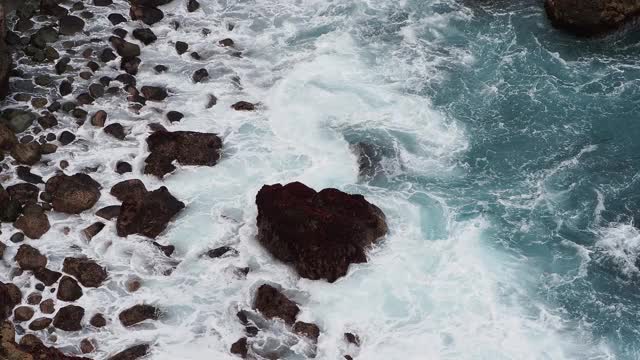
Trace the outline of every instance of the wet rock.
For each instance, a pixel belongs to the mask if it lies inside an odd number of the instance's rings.
[[[79,120],[75,122],[79,125],[82,125],[86,119],[87,115],[88,117],[88,112],[85,110],[78,108],[71,110],[71,115],[75,118]]]
[[[34,320],[29,324],[29,329],[33,331],[38,331],[46,329],[52,323],[52,319],[50,318],[42,317]]]
[[[58,175],[51,178],[47,181],[45,188],[47,192],[52,194],[52,205],[54,210],[66,213],[76,214],[89,209],[94,206],[100,197],[100,185],[89,176],[85,174],[78,173],[72,176],[62,175]]]
[[[105,91],[104,86],[98,83],[94,83],[89,86],[89,94],[92,98],[96,99],[101,97],[104,95]]]
[[[36,203],[38,198],[39,188],[33,184],[25,183],[20,183],[7,187],[6,190],[12,200],[18,201],[22,205],[30,203]]]
[[[283,320],[290,325],[294,324],[296,317],[300,310],[296,303],[290,300],[277,289],[269,285],[265,284],[258,289],[254,305],[254,308],[268,318],[272,318],[276,317]]]
[[[31,293],[27,298],[27,303],[31,305],[38,305],[42,300],[42,295],[38,293],[34,292],[35,293]]]
[[[11,155],[18,163],[28,165],[33,165],[37,163],[41,158],[40,144],[33,142],[25,144],[20,143],[15,145],[11,151]]]
[[[200,7],[200,5],[198,1],[196,0],[188,0],[187,5],[187,9],[189,12],[193,12],[197,11]]]
[[[112,123],[104,128],[104,132],[120,140],[124,140],[126,136],[126,133],[124,128],[121,124],[117,123]]]
[[[82,353],[85,354],[95,351],[95,347],[92,342],[88,339],[83,339],[80,344],[80,348]]]
[[[127,162],[119,161],[116,165],[116,170],[115,168],[116,173],[121,174],[129,173],[133,171],[131,164],[130,164]]]
[[[7,284],[0,282],[0,321],[4,320],[10,316],[15,306],[20,303],[21,299],[17,299],[12,295],[13,289]]]
[[[84,80],[88,80],[92,78],[92,73],[87,71],[82,71],[84,72],[79,73],[79,77],[83,79]]]
[[[83,230],[82,232],[85,238],[89,241],[99,233],[104,228],[105,224],[100,222],[96,222],[84,229]]]
[[[18,142],[17,138],[12,130],[4,124],[0,123],[0,151],[5,150],[3,151],[8,151],[12,149]]]
[[[126,85],[133,86],[137,85],[136,84],[136,80],[135,77],[129,74],[120,74],[114,79]]]
[[[68,15],[60,18],[59,23],[59,30],[60,34],[65,35],[72,35],[82,31],[84,29],[85,23],[81,18],[72,15]]]
[[[142,42],[143,44],[148,45],[156,41],[157,37],[150,28],[143,28],[141,29],[137,29],[133,30],[132,34],[134,38]]]
[[[78,331],[82,329],[81,321],[84,316],[85,310],[81,307],[73,305],[67,305],[59,310],[55,316],[53,322],[53,326],[61,330],[68,331]]]
[[[107,359],[109,360],[133,360],[141,358],[147,355],[150,348],[149,344],[140,344],[142,345],[137,345],[129,348]]]
[[[230,349],[230,352],[239,356],[246,359],[248,352],[247,339],[248,338],[244,337],[233,343]]]
[[[73,278],[67,276],[63,276],[60,281],[58,285],[57,298],[63,301],[72,302],[78,300],[83,294],[82,288],[78,284]]]
[[[214,166],[220,158],[220,154],[222,146],[222,141],[216,134],[181,131],[176,132],[156,131],[147,138],[147,143],[151,153],[145,161],[146,165],[144,171],[147,174],[152,174],[160,178],[176,168],[171,163],[176,160],[183,165],[195,165]]]
[[[61,96],[65,96],[72,93],[73,89],[73,87],[71,83],[67,80],[63,80],[60,84],[59,88],[59,92]]]
[[[21,230],[28,237],[32,239],[38,239],[50,229],[50,224],[47,216],[41,206],[30,204],[23,209],[23,215],[18,218],[15,223],[15,227]]]
[[[67,9],[60,6],[56,0],[40,0],[40,13],[43,15],[49,15],[59,17],[66,15],[68,13]]]
[[[162,187],[154,191],[147,192],[141,201],[137,201],[128,199],[122,204],[117,221],[117,232],[119,236],[124,237],[133,234],[138,234],[153,238],[159,235],[167,226],[171,219],[181,211],[185,205],[170,194],[166,187]]]
[[[256,198],[258,209],[257,223],[258,227],[258,240],[274,257],[286,263],[292,264],[300,276],[311,279],[327,279],[330,283],[346,274],[350,264],[367,262],[365,248],[387,233],[387,227],[384,214],[379,208],[368,202],[360,195],[350,195],[335,189],[327,189],[317,192],[301,183],[297,182],[284,185],[265,185],[259,192]]]
[[[35,119],[36,119],[36,115],[32,112],[19,109],[4,109],[0,117],[0,122],[4,123],[8,127],[15,133],[20,133],[24,131],[30,127]]]
[[[20,246],[14,259],[23,270],[35,270],[43,268],[47,265],[47,260],[46,256],[42,255],[37,249],[29,245],[24,244]]]
[[[124,58],[122,59],[120,69],[123,70],[129,74],[134,75],[138,73],[139,66],[142,60],[138,57],[133,57],[131,58]]]
[[[67,71],[68,67],[69,64],[71,59],[68,57],[64,57],[58,61],[55,65],[55,69],[57,74],[62,74]]]
[[[76,136],[72,133],[68,131],[65,130],[59,135],[58,140],[61,144],[65,146],[68,145],[73,142],[76,138]]]
[[[203,68],[194,72],[192,78],[195,83],[197,83],[201,82],[209,77],[209,74],[207,70]]]
[[[308,323],[297,321],[292,328],[295,333],[307,337],[317,343],[318,338],[320,334],[320,330],[316,324]]]
[[[121,312],[119,316],[119,319],[123,326],[128,327],[139,323],[146,320],[157,320],[159,316],[159,311],[156,307],[149,305],[136,305],[132,307]]]
[[[164,88],[160,87],[152,86],[144,86],[140,89],[142,94],[147,100],[152,101],[163,101],[168,96],[167,92]]]
[[[0,262],[3,257],[4,257],[4,253],[6,249],[6,245],[4,243],[0,242]]]
[[[224,47],[232,47],[234,46],[234,42],[232,39],[228,38],[224,39],[223,39],[218,42],[219,44],[220,45]]]
[[[101,314],[95,314],[90,320],[90,324],[95,327],[97,328],[101,328],[105,326],[106,326],[107,322],[103,315]]]
[[[553,26],[566,30],[578,36],[591,36],[600,35],[621,28],[624,24],[637,18],[640,13],[640,2],[635,1],[615,0],[593,0],[589,1],[569,0],[545,0],[545,10]]]
[[[141,180],[137,179],[132,179],[130,180],[126,180],[118,183],[111,188],[110,193],[112,195],[122,202],[129,200],[137,202],[142,201],[147,193],[148,192],[144,184]]]
[[[186,42],[178,41],[177,41],[175,45],[175,48],[178,54],[181,55],[187,52],[189,47],[189,46]]]
[[[162,245],[156,242],[152,242],[152,244],[162,252],[163,252],[165,256],[169,257],[173,254],[175,250],[175,246],[171,245]]]
[[[119,24],[127,22],[127,19],[122,15],[117,13],[113,13],[109,15],[108,14],[108,19],[114,26]]]
[[[210,258],[218,258],[227,255],[227,256],[231,256],[238,255],[238,251],[231,247],[227,246],[223,246],[208,251],[207,254]]]
[[[117,28],[112,31],[113,35],[114,34],[122,39],[125,39],[128,33],[127,31],[121,28]]]
[[[64,259],[63,267],[63,271],[77,278],[83,286],[96,288],[102,285],[103,282],[107,279],[108,275],[107,271],[93,260],[82,258],[74,258],[68,257]]]
[[[39,29],[36,33],[31,36],[30,42],[35,48],[44,49],[49,43],[53,43],[57,41],[59,37],[58,31],[51,26],[46,26]]]
[[[100,69],[100,65],[94,61],[90,61],[87,63],[87,67],[92,71],[95,73],[96,72]]]
[[[120,206],[116,205],[112,206],[108,206],[101,209],[96,212],[96,216],[109,220],[116,218],[117,218],[120,212]]]
[[[48,299],[40,303],[40,311],[45,314],[53,314],[55,311],[55,307],[54,300],[52,299]]]
[[[358,336],[352,333],[345,333],[344,336],[346,342],[354,345],[359,347],[360,345],[360,340]]]
[[[53,285],[62,275],[61,273],[54,271],[48,269],[43,267],[33,270],[34,277],[40,281],[47,286]]]
[[[164,18],[163,12],[157,8],[152,6],[132,5],[130,9],[130,16],[132,20],[140,20],[144,23],[148,25],[152,25],[160,21]]]
[[[156,65],[154,68],[154,70],[158,73],[162,73],[167,71],[168,69],[168,67],[163,65]]]
[[[231,106],[234,110],[239,111],[254,111],[255,109],[255,105],[251,103],[244,101],[239,101]]]
[[[30,307],[26,306],[19,306],[21,307],[17,307],[14,311],[14,321],[17,322],[22,322],[27,321],[31,319],[35,313],[34,309]]]
[[[45,107],[47,104],[48,100],[44,98],[39,97],[37,98],[32,99],[31,104],[34,108],[40,109]]]
[[[99,55],[99,59],[101,62],[108,63],[108,62],[116,59],[117,57],[113,52],[111,49],[107,48],[107,49],[102,50]]]
[[[31,173],[31,168],[24,166],[18,166],[16,169],[16,173],[19,179],[20,179],[29,183],[35,184],[44,183],[41,176]]]
[[[104,110],[100,110],[94,114],[91,118],[91,123],[93,126],[100,127],[104,127],[105,124],[107,119],[107,114]]]
[[[10,237],[10,241],[13,243],[19,243],[23,241],[25,237],[23,233],[19,232],[14,234]]]
[[[167,118],[171,123],[175,122],[179,122],[185,116],[181,113],[176,111],[169,111],[166,116],[167,116]]]
[[[79,105],[83,105],[92,104],[95,100],[90,94],[86,93],[81,93],[83,94],[78,95],[76,99],[76,100]]]
[[[58,125],[58,121],[56,117],[49,113],[47,113],[38,118],[38,124],[44,129],[48,129],[50,128]]]
[[[89,59],[93,56],[94,50],[91,48],[87,48],[83,50],[82,55],[85,59]]]
[[[141,52],[140,51],[140,47],[137,45],[126,41],[120,38],[116,37],[111,37],[110,40],[111,44],[119,55],[125,58],[131,58],[140,56]]]

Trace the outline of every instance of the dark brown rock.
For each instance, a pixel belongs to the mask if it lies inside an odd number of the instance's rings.
[[[50,224],[47,216],[44,211],[40,206],[33,204],[28,204],[23,210],[23,215],[18,218],[15,223],[14,226],[19,229],[28,237],[32,239],[38,239],[50,229]]]
[[[47,258],[43,255],[35,248],[29,245],[23,244],[18,250],[17,254],[15,255],[15,259],[19,266],[24,270],[36,270],[45,267],[47,263]]]
[[[132,20],[140,20],[144,23],[148,25],[152,25],[162,20],[164,16],[163,12],[157,8],[152,6],[132,5],[130,9],[130,16]]]
[[[107,113],[103,110],[99,110],[93,115],[91,119],[91,123],[93,126],[100,127],[104,127],[105,124],[107,119]]]
[[[15,145],[11,151],[11,155],[18,163],[28,165],[33,165],[38,162],[41,158],[40,145],[35,142],[25,144],[19,143]]]
[[[545,0],[545,7],[547,15],[554,26],[568,31],[580,36],[591,36],[600,35],[618,29],[627,22],[636,19],[640,13],[640,2],[636,1],[622,0]]]
[[[55,306],[54,301],[53,299],[49,299],[44,301],[40,304],[40,309],[42,313],[47,314],[53,314],[55,311]]]
[[[19,306],[21,307],[17,307],[14,311],[14,322],[22,322],[27,321],[31,319],[35,313],[34,309],[28,306]]]
[[[80,348],[82,353],[85,354],[95,351],[95,347],[92,342],[88,339],[83,339],[80,344]]]
[[[141,59],[138,57],[132,57],[128,58],[124,58],[121,60],[121,64],[120,69],[125,71],[127,73],[132,75],[136,75],[138,72],[139,66],[141,63]]]
[[[124,202],[127,200],[137,201],[136,202],[142,201],[145,195],[148,191],[142,181],[138,179],[132,179],[128,180],[125,180],[115,185],[111,188],[110,194],[117,198],[119,201]]]
[[[52,205],[54,210],[61,212],[75,214],[80,213],[94,206],[100,197],[100,185],[88,175],[79,173],[72,176],[62,175],[56,175],[48,180],[45,188],[48,193],[52,194]]]
[[[286,263],[292,264],[300,276],[311,279],[327,279],[330,283],[346,274],[350,264],[367,262],[365,249],[388,232],[384,214],[378,207],[366,201],[362,195],[350,195],[335,189],[327,189],[317,192],[301,183],[296,182],[285,185],[265,185],[259,192],[256,198],[258,213],[257,221],[259,242],[276,258]]]
[[[352,333],[345,333],[344,336],[346,342],[352,344],[356,346],[360,346],[360,340],[358,336]]]
[[[320,334],[320,330],[318,326],[312,323],[307,323],[298,321],[294,324],[293,329],[294,333],[307,337],[317,343],[318,338]]]
[[[112,45],[118,54],[124,58],[131,58],[140,56],[140,47],[137,45],[126,41],[121,38],[117,37],[110,37],[110,41]]]
[[[60,281],[58,285],[57,297],[59,300],[71,302],[78,300],[83,294],[82,288],[78,284],[73,278],[67,276],[63,276]]]
[[[126,133],[124,127],[119,123],[113,123],[105,127],[103,131],[111,136],[120,140],[124,140],[126,136]]]
[[[52,319],[50,318],[42,317],[32,321],[29,325],[29,329],[33,331],[38,331],[46,329],[52,323]]]
[[[27,303],[31,305],[38,305],[42,300],[42,296],[40,293],[34,292],[35,293],[31,293],[27,298]]]
[[[256,298],[254,304],[254,308],[262,313],[265,317],[270,318],[276,317],[284,320],[287,324],[292,325],[295,321],[296,317],[300,310],[296,303],[290,300],[277,289],[264,283],[258,290],[256,294]]]
[[[166,187],[162,187],[156,190],[146,193],[141,201],[127,200],[122,204],[116,226],[118,235],[123,237],[132,234],[138,234],[153,238],[159,235],[164,230],[171,219],[181,211],[185,205],[170,194]]]
[[[147,174],[152,174],[160,178],[176,168],[171,163],[176,160],[183,165],[197,165],[214,166],[220,158],[220,154],[222,146],[222,141],[216,134],[182,131],[174,132],[158,131],[147,137],[147,143],[151,152],[150,156],[145,160],[146,164],[144,172]]]
[[[80,32],[84,29],[85,23],[81,18],[74,16],[68,15],[60,18],[59,23],[59,30],[60,34],[65,35],[72,35],[76,33]]]
[[[239,111],[254,111],[255,109],[255,105],[251,103],[244,101],[239,101],[231,106],[234,110]]]
[[[188,0],[187,5],[187,9],[189,12],[193,12],[197,11],[200,7],[200,5],[198,1],[196,0]]]
[[[189,46],[186,42],[178,41],[177,41],[175,45],[176,50],[179,55],[181,55],[188,51]]]
[[[113,13],[107,16],[109,20],[114,26],[119,24],[127,22],[127,19],[121,14],[115,13]]]
[[[91,318],[90,323],[91,325],[97,328],[101,328],[105,326],[106,326],[107,322],[103,315],[101,314],[96,314]]]
[[[118,161],[116,165],[116,173],[121,174],[123,174],[132,172],[133,169],[130,163],[122,161]]]
[[[228,47],[232,47],[234,46],[234,42],[233,40],[229,38],[224,38],[226,39],[223,39],[218,42],[221,46]]]
[[[10,151],[18,142],[17,138],[12,130],[4,124],[0,123],[0,150]]]
[[[35,185],[27,183],[20,183],[7,187],[6,191],[12,200],[16,201],[22,205],[31,204],[35,204],[37,201],[39,192],[40,192],[39,188]]]
[[[33,270],[33,271],[35,278],[42,282],[44,285],[49,286],[53,285],[62,275],[61,273],[47,269],[47,268],[43,267]]]
[[[67,257],[64,261],[63,266],[63,271],[77,278],[84,287],[99,287],[107,279],[108,275],[107,271],[93,260],[88,259]]]
[[[156,41],[157,37],[150,28],[141,28],[141,29],[137,29],[133,30],[132,34],[134,38],[142,42],[143,44],[148,45]]]
[[[146,320],[157,320],[159,316],[159,311],[156,307],[149,305],[136,305],[121,312],[119,316],[119,319],[123,326],[128,327],[139,323]]]
[[[110,220],[114,218],[117,218],[120,212],[120,207],[119,205],[115,205],[113,206],[108,206],[101,209],[96,212],[96,216],[98,216],[107,220]]]
[[[90,241],[93,237],[97,235],[105,226],[105,224],[101,222],[96,222],[81,231],[82,232],[86,239]]]
[[[55,315],[53,322],[53,326],[61,330],[68,331],[78,331],[82,329],[81,321],[84,316],[85,310],[81,307],[73,305],[68,305],[58,310],[60,311]]]
[[[233,343],[230,349],[230,352],[239,356],[242,358],[246,358],[248,353],[247,339],[248,338],[244,337]]]
[[[181,121],[184,117],[185,116],[181,113],[177,111],[170,111],[166,114],[167,120],[172,123]]]
[[[140,344],[142,345],[137,345],[129,348],[107,359],[109,360],[133,360],[141,358],[147,355],[150,348],[149,344]]]
[[[192,80],[196,83],[197,83],[201,82],[209,77],[209,74],[207,70],[203,68],[202,69],[196,70],[192,76]]]
[[[168,95],[168,94],[165,88],[154,86],[144,86],[140,89],[142,94],[147,100],[152,101],[163,101]]]
[[[0,321],[4,320],[10,316],[12,312],[14,307],[20,302],[20,298],[17,302],[12,295],[12,288],[5,284],[0,281]]]

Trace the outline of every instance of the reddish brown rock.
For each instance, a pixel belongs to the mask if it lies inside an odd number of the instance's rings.
[[[101,328],[105,326],[106,326],[107,322],[103,315],[101,314],[95,314],[90,320],[90,324],[95,327],[97,328]]]
[[[28,183],[19,183],[14,185],[7,187],[6,191],[12,200],[14,200],[23,205],[30,204],[28,203],[35,204],[37,201],[39,192],[40,192],[39,188],[35,185]]]
[[[29,325],[29,329],[33,331],[37,331],[46,329],[52,322],[51,318],[42,317],[32,321]]]
[[[0,335],[0,358],[10,360],[91,360],[89,359],[72,356],[68,356],[59,350],[53,347],[47,347],[35,336],[29,333],[21,338],[19,345],[15,341],[15,330],[10,322],[6,321],[1,324]]]
[[[296,317],[300,310],[296,303],[290,300],[277,289],[264,283],[258,290],[256,294],[256,298],[254,304],[254,308],[268,318],[280,318],[290,325],[294,324]]]
[[[78,331],[82,329],[81,321],[84,316],[84,309],[81,307],[73,305],[69,305],[60,309],[54,318],[53,326],[61,330],[68,331]]]
[[[46,191],[52,195],[52,205],[54,210],[61,212],[75,214],[80,213],[94,206],[100,197],[100,185],[89,176],[85,174],[79,173],[72,176],[62,175],[57,175],[49,179],[46,184]]]
[[[38,239],[47,232],[50,230],[50,224],[48,218],[44,211],[39,205],[29,204],[23,210],[23,215],[18,218],[15,223],[15,227],[19,229],[28,237],[32,239]]]
[[[80,348],[82,353],[85,354],[91,353],[91,352],[95,351],[95,347],[90,339],[83,339],[80,344]]]
[[[107,279],[108,275],[106,270],[94,261],[89,259],[66,257],[63,263],[63,270],[64,272],[73,276],[85,287],[99,287]]]
[[[600,35],[620,28],[626,23],[636,19],[640,13],[640,2],[636,1],[622,0],[545,0],[545,8],[548,16],[554,26],[568,31],[580,36],[591,36]]]
[[[133,234],[138,234],[153,238],[159,235],[167,226],[171,219],[183,209],[185,205],[170,194],[166,187],[162,187],[159,189],[146,193],[141,201],[128,200],[123,203],[117,221],[117,231],[118,235],[124,237]]]
[[[40,311],[45,314],[53,314],[55,311],[55,307],[54,300],[52,299],[47,299],[40,304]]]
[[[17,307],[14,311],[14,322],[22,322],[27,321],[31,319],[35,313],[34,309],[28,306],[19,306],[21,307]]]
[[[297,321],[292,328],[295,333],[307,337],[317,343],[318,338],[320,334],[320,330],[318,326],[312,323],[308,323]]]
[[[15,257],[15,259],[19,266],[24,270],[35,270],[46,267],[47,262],[47,258],[43,255],[35,248],[29,245],[24,244],[20,246]]]
[[[146,160],[145,173],[154,175],[161,178],[166,174],[176,169],[172,164],[174,160],[183,165],[191,165],[214,166],[221,157],[222,141],[216,134],[184,131],[173,132],[161,131],[156,131],[147,138],[147,144],[151,153]]]
[[[72,302],[78,300],[83,294],[82,288],[78,285],[77,281],[72,278],[67,276],[63,276],[60,281],[58,285],[57,296],[58,299],[63,301]]]
[[[286,263],[292,264],[300,276],[311,279],[326,279],[331,282],[346,274],[350,264],[367,262],[365,249],[388,232],[384,214],[378,207],[366,201],[362,195],[350,195],[335,189],[327,189],[317,192],[301,183],[295,182],[283,186],[279,184],[263,186],[256,198],[258,210],[257,222],[258,228],[258,240],[274,257]]]
[[[50,286],[57,282],[62,275],[61,273],[54,271],[48,269],[44,267],[33,270],[34,276],[46,286]]]
[[[101,222],[96,222],[81,231],[82,232],[86,239],[89,241],[100,232],[104,228],[105,224]]]
[[[148,191],[142,181],[138,179],[130,179],[118,183],[111,188],[110,193],[120,201],[123,202],[128,200],[135,201],[142,201],[145,195]]]
[[[12,288],[6,284],[0,282],[0,321],[4,320],[10,316],[15,306],[20,303],[21,299],[17,299],[17,302],[14,295],[12,297]]]
[[[119,316],[119,320],[121,321],[122,325],[128,327],[139,323],[146,320],[157,320],[159,316],[159,310],[155,307],[150,305],[146,305],[136,305],[132,307],[121,312]]]

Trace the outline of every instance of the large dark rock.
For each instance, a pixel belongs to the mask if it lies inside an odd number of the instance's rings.
[[[82,288],[78,285],[77,281],[72,278],[67,276],[63,276],[58,285],[57,297],[59,300],[71,302],[78,300],[83,294]]]
[[[8,320],[0,324],[0,358],[10,360],[91,360],[86,358],[66,355],[61,351],[53,347],[46,347],[35,335],[29,334],[22,337],[18,345],[15,341],[16,332],[13,326]]]
[[[50,224],[47,216],[41,206],[30,204],[23,209],[23,215],[18,218],[15,223],[15,227],[19,229],[28,237],[32,239],[38,239],[50,229]]]
[[[3,151],[8,151],[12,149],[18,142],[17,138],[12,130],[4,124],[0,123],[0,151],[5,150]]]
[[[248,353],[247,337],[244,337],[233,343],[230,349],[230,352],[239,356],[242,358],[246,358]]]
[[[181,211],[186,205],[172,196],[166,187],[162,187],[154,191],[147,192],[142,199],[131,198],[127,198],[120,208],[116,227],[118,235],[124,237],[133,234],[138,234],[153,238],[157,237],[167,226],[171,219]]]
[[[132,5],[130,9],[130,16],[132,20],[140,20],[144,23],[148,25],[152,25],[160,21],[164,18],[163,12],[159,9],[153,6]]]
[[[254,308],[268,318],[279,318],[285,321],[289,325],[293,325],[300,310],[296,303],[290,300],[277,289],[269,285],[265,284],[260,286],[257,292],[254,304]]]
[[[124,202],[128,200],[135,201],[142,201],[145,195],[148,191],[142,181],[138,179],[130,179],[118,183],[111,188],[110,194],[117,198],[119,201]]]
[[[12,313],[15,306],[20,303],[20,299],[15,299],[12,293],[13,289],[7,284],[0,282],[0,321],[2,321],[9,317]]]
[[[320,334],[320,330],[318,326],[312,323],[308,323],[299,321],[294,324],[292,329],[295,333],[306,337],[316,342],[317,342]]]
[[[53,326],[61,330],[68,331],[78,331],[82,329],[81,323],[84,316],[85,310],[81,307],[73,305],[69,305],[60,309],[54,318]]]
[[[10,198],[18,202],[22,205],[30,204],[34,204],[38,201],[39,188],[35,185],[27,183],[20,183],[7,187],[6,191]]]
[[[620,28],[623,24],[636,18],[640,13],[640,1],[630,0],[545,0],[545,8],[548,16],[554,26],[571,32],[579,36],[590,36],[599,35]]]
[[[152,43],[157,40],[157,37],[151,29],[147,28],[140,28],[142,29],[137,29],[133,30],[132,34],[134,38],[142,42],[143,44],[148,45]]]
[[[59,30],[60,34],[65,35],[72,35],[76,33],[80,32],[84,29],[85,23],[81,18],[72,15],[68,15],[60,18],[59,23]]]
[[[45,267],[41,267],[33,271],[34,276],[37,280],[41,281],[44,285],[49,286],[53,285],[63,275],[59,272],[50,270]]]
[[[25,143],[27,144],[20,143],[14,146],[11,151],[11,155],[18,163],[28,165],[33,165],[37,163],[41,158],[41,148],[39,144],[35,142]]]
[[[141,358],[147,355],[150,348],[149,344],[141,344],[129,348],[107,359],[110,360],[133,360]]]
[[[0,117],[0,122],[2,122],[7,126],[15,133],[20,133],[28,129],[31,125],[37,118],[36,114],[26,110],[11,108],[2,110]]]
[[[222,146],[222,140],[215,134],[184,131],[172,132],[162,131],[158,131],[147,137],[147,143],[151,153],[146,160],[145,173],[154,175],[161,178],[166,174],[176,169],[172,164],[174,160],[183,165],[197,165],[214,166],[220,158],[220,154]]]
[[[136,305],[132,307],[121,312],[119,316],[119,319],[124,326],[128,327],[139,323],[146,320],[157,320],[159,316],[159,311],[156,307],[149,305]]]
[[[75,214],[80,213],[94,206],[100,197],[100,185],[89,176],[85,174],[79,173],[72,176],[62,175],[56,175],[48,180],[45,187],[46,191],[52,195],[52,205],[54,210],[61,212]]]
[[[141,52],[140,51],[140,47],[137,45],[126,41],[118,37],[113,36],[109,39],[112,45],[118,54],[124,58],[131,58],[140,56]]]
[[[367,262],[365,249],[388,232],[384,214],[378,207],[366,201],[362,195],[351,195],[335,189],[325,189],[318,192],[297,181],[284,186],[280,184],[266,185],[257,193],[256,202],[258,209],[257,223],[258,227],[258,240],[274,257],[286,263],[292,264],[300,276],[311,279],[326,279],[331,282],[346,274],[350,264]]]
[[[81,284],[86,287],[99,287],[108,277],[107,271],[93,260],[82,258],[74,258],[68,257],[64,259],[63,268],[64,272],[73,276],[80,281]]]
[[[37,270],[43,268],[47,265],[47,260],[46,256],[42,255],[37,249],[29,245],[23,244],[18,250],[15,256],[15,260],[22,270]]]
[[[40,0],[40,13],[43,15],[49,15],[59,17],[66,15],[68,12],[68,10],[58,4],[59,1],[55,0]]]
[[[142,94],[147,100],[154,101],[163,101],[168,95],[167,90],[161,87],[151,86],[144,86],[140,89]]]

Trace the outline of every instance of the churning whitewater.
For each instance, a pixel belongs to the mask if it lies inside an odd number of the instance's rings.
[[[166,17],[151,27],[158,40],[141,50],[137,84],[166,87],[171,94],[165,101],[146,105],[134,113],[122,97],[101,97],[83,107],[90,115],[102,109],[128,130],[122,141],[84,124],[76,130],[78,140],[49,155],[51,165],[68,160],[67,174],[86,171],[106,189],[126,179],[142,179],[149,190],[165,187],[186,206],[155,241],[176,247],[171,258],[151,249],[143,236],[116,237],[116,222],[110,222],[88,242],[81,229],[96,221],[93,210],[74,217],[51,211],[51,230],[31,244],[47,255],[51,268],[61,268],[65,257],[81,253],[96,260],[110,272],[103,286],[88,291],[74,303],[92,313],[114,314],[107,327],[68,332],[54,330],[37,332],[43,343],[77,355],[81,339],[90,338],[97,345],[91,357],[103,360],[135,344],[151,344],[150,360],[235,359],[229,347],[246,334],[237,312],[252,308],[256,290],[265,283],[277,286],[301,308],[297,320],[317,324],[321,332],[316,344],[293,334],[282,321],[264,321],[249,346],[256,358],[309,359],[368,359],[490,360],[640,359],[640,232],[637,228],[639,169],[640,43],[637,33],[582,41],[551,28],[539,1],[389,0],[200,0],[200,8],[190,13],[181,0],[160,7]],[[301,278],[292,267],[273,258],[258,242],[256,195],[264,184],[288,183],[299,181],[315,189],[335,188],[351,194],[361,194],[385,213],[389,232],[367,252],[368,263],[352,264],[347,274],[333,283]],[[163,179],[144,174],[149,122],[161,122],[168,130],[216,133],[223,141],[222,156],[214,167],[177,165],[178,170]],[[19,245],[9,240],[16,229],[3,223],[0,240],[7,244],[0,281],[17,283],[26,297],[38,283],[26,272],[19,274],[10,268]],[[130,12],[127,1],[115,1],[108,7],[85,6],[95,14],[83,29],[96,38],[109,38],[114,27],[106,15]],[[131,329],[118,324],[117,314],[141,302],[162,308],[162,317]],[[369,144],[376,152],[373,169],[365,174],[359,172],[358,144]],[[236,252],[215,259],[202,255],[221,246],[231,246]],[[185,40],[200,59],[176,53],[175,42]],[[52,70],[19,61],[16,68],[38,75]],[[231,106],[241,99],[257,104],[257,111],[235,111]],[[46,179],[55,174],[56,168],[38,164],[31,169]],[[185,114],[180,122],[159,121],[169,109]],[[112,171],[121,160],[131,163],[133,171],[122,176]],[[94,76],[117,76],[118,65],[103,66]],[[208,70],[208,81],[194,83],[192,73],[203,67]],[[94,209],[119,204],[113,196],[102,196]],[[225,37],[234,39],[235,51],[214,45]],[[345,341],[345,332],[359,335],[359,346]],[[127,21],[117,26],[131,33],[139,24]],[[77,53],[70,64],[81,66],[87,61]],[[2,178],[4,187],[20,182],[16,177]],[[73,118],[59,117],[60,123],[71,126]],[[159,73],[153,67],[162,64],[169,70]],[[128,291],[132,282],[140,285],[136,292]],[[60,41],[52,46],[62,54]],[[66,40],[84,38],[82,32]]]

